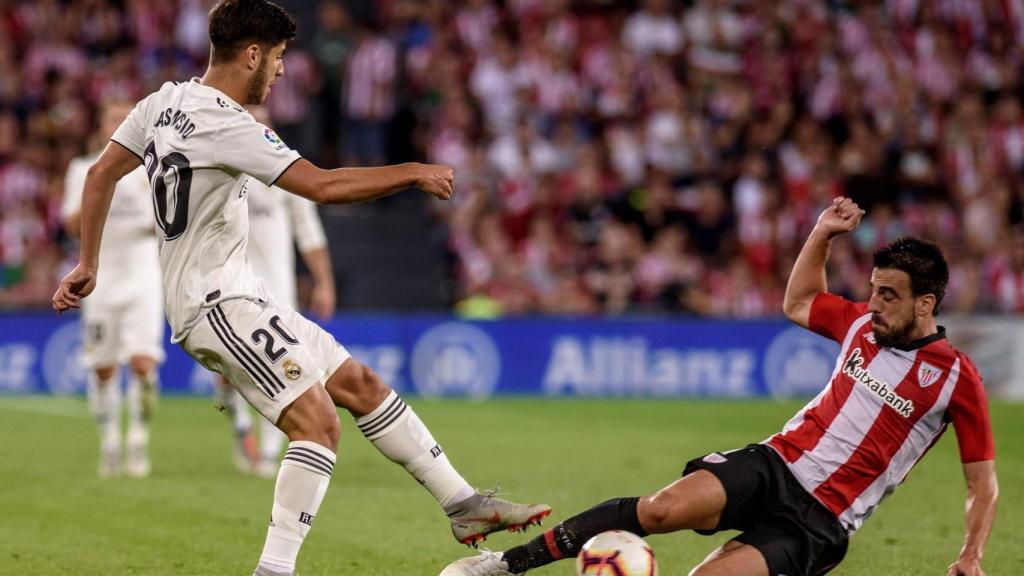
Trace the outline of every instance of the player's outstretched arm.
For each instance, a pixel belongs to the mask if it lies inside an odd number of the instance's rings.
[[[304,159],[299,159],[278,178],[276,185],[288,191],[321,204],[346,204],[376,199],[414,186],[433,196],[443,200],[449,199],[453,192],[453,171],[449,167],[417,163],[410,163],[379,167],[339,168],[325,171]]]
[[[117,181],[140,165],[141,161],[137,156],[119,144],[110,141],[97,161],[88,171],[84,185],[80,221],[81,243],[80,262],[61,282],[52,299],[53,308],[59,313],[71,309],[79,307],[81,298],[88,296],[95,289],[96,276],[98,269],[99,251],[104,225]]]
[[[837,197],[829,208],[822,212],[815,226],[800,252],[792,270],[785,293],[783,307],[785,315],[793,322],[805,328],[809,326],[810,311],[812,303],[817,295],[828,290],[825,267],[832,238],[840,234],[854,230],[859,224],[864,212],[858,205],[848,198]]]
[[[947,576],[985,576],[981,566],[981,559],[995,518],[998,498],[998,483],[995,470],[995,462],[987,461],[967,463],[963,465],[964,473],[967,484],[967,496],[965,516],[965,541],[958,558],[948,569]]]

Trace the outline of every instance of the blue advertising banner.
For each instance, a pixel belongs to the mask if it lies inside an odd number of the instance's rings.
[[[825,385],[834,367],[838,345],[784,321],[749,321],[677,320],[646,318],[618,319],[585,319],[540,317],[468,322],[444,315],[340,315],[324,325],[359,360],[369,365],[398,391],[427,397],[450,396],[487,397],[493,395],[703,397],[799,396],[816,394]],[[81,332],[77,316],[14,313],[0,315],[0,393],[38,393],[77,394],[85,390],[86,376],[80,362]],[[164,393],[203,394],[211,392],[214,377],[175,345],[167,344],[167,360],[160,373]]]

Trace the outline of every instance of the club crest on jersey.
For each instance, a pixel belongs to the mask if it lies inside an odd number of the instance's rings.
[[[895,391],[890,389],[888,384],[873,377],[864,366],[864,358],[860,348],[856,348],[844,363],[842,371],[855,382],[860,384],[879,397],[888,405],[905,418],[909,418],[914,413],[914,405],[912,400],[901,397]]]
[[[283,363],[282,368],[283,368],[285,377],[292,381],[297,380],[301,376],[302,372],[301,366],[289,359]]]
[[[917,376],[919,384],[922,388],[927,387],[933,384],[938,380],[942,373],[942,370],[926,362],[922,362],[919,366],[917,373]]]
[[[264,127],[264,131],[263,133],[264,137],[268,142],[276,150],[281,150],[287,147],[284,143],[273,130],[268,127]]]
[[[703,457],[702,460],[705,462],[713,464],[718,464],[725,463],[727,460],[725,456],[718,452],[714,452]]]

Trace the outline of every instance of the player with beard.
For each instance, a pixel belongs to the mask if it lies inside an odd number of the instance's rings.
[[[328,333],[284,304],[277,304],[252,269],[247,254],[248,220],[247,195],[258,191],[252,180],[322,203],[341,204],[376,199],[414,186],[444,201],[454,192],[451,168],[416,163],[370,168],[320,169],[286,146],[272,130],[256,121],[243,107],[264,102],[275,79],[284,72],[282,58],[288,41],[295,37],[295,23],[283,9],[265,0],[222,0],[210,12],[211,57],[205,76],[185,82],[168,83],[136,105],[86,175],[82,204],[80,263],[62,281],[52,300],[57,313],[76,308],[96,287],[100,241],[116,182],[144,163],[153,193],[166,312],[172,331],[172,340],[207,368],[224,375],[255,409],[288,435],[289,443],[278,473],[268,533],[255,575],[292,576],[299,549],[315,518],[333,472],[340,427],[336,405],[351,412],[361,433],[387,458],[403,466],[436,499],[449,518],[452,532],[461,543],[476,542],[495,530],[523,528],[549,514],[549,506],[514,504],[477,491],[458,473],[420,418],[371,370],[357,361]]]
[[[527,544],[499,553],[488,552],[451,563],[440,576],[490,576],[520,574],[560,559],[575,557],[586,540],[606,530],[625,530],[642,535],[691,529],[703,535],[731,529],[741,531],[690,572],[690,576],[817,576],[831,571],[844,558],[849,538],[900,483],[951,422],[956,432],[967,489],[965,542],[947,576],[982,576],[981,559],[995,517],[998,489],[986,398],[980,375],[968,357],[951,346],[935,318],[948,282],[948,266],[939,248],[915,237],[897,240],[875,253],[869,302],[854,303],[828,293],[825,266],[833,237],[856,229],[864,212],[849,199],[839,198],[823,212],[794,265],[785,294],[784,311],[790,320],[842,344],[836,368],[828,385],[775,435],[763,442],[727,452],[715,452],[687,463],[682,478],[648,497],[611,499],[563,522]]]

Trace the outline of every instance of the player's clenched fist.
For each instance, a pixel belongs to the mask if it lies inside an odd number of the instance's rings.
[[[837,197],[831,206],[822,212],[818,219],[816,227],[830,238],[843,233],[849,232],[857,228],[865,212],[854,202],[850,198],[842,197]]]
[[[62,280],[52,299],[52,305],[55,311],[61,313],[67,310],[79,308],[81,298],[88,296],[96,286],[96,272],[83,268],[80,264],[66,276]]]
[[[425,164],[419,166],[420,172],[417,179],[417,186],[425,192],[437,198],[444,200],[450,199],[453,193],[454,181],[454,174],[452,168],[440,165],[436,165]]]

